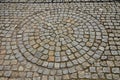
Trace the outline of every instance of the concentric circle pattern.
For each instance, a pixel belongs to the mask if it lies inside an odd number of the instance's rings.
[[[19,54],[19,56],[23,58],[23,61],[27,61],[34,65],[35,66],[46,69],[51,70],[53,69],[58,70],[65,69],[67,70],[78,66],[79,65],[80,65],[82,69],[89,67],[94,61],[100,58],[103,52],[106,45],[107,39],[108,38],[107,33],[105,30],[104,26],[100,24],[100,22],[90,15],[81,12],[66,10],[68,9],[62,9],[58,10],[54,10],[40,11],[28,17],[16,27],[16,37],[15,39],[17,47],[17,50],[19,50],[19,53],[15,53],[15,54]],[[15,57],[22,63],[21,58],[20,60],[18,56]],[[76,71],[74,71],[70,73],[74,73]],[[68,73],[63,73],[66,74]]]

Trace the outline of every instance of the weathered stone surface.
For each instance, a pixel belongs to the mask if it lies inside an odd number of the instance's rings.
[[[0,79],[3,80],[61,80],[79,80],[88,79],[93,80],[91,79],[99,80],[97,79],[119,80],[120,78],[120,41],[119,37],[120,29],[120,17],[119,15],[120,11],[119,7],[120,3],[116,2],[111,2],[114,0],[105,0],[105,4],[103,0],[1,0],[0,3]],[[44,4],[39,2],[58,2],[56,3],[48,3]],[[68,2],[70,3],[63,3]]]

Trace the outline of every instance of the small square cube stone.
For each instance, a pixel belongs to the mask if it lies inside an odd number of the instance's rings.
[[[96,72],[96,68],[94,67],[90,67],[90,72]]]
[[[120,69],[118,68],[112,68],[112,72],[115,73],[120,73]]]

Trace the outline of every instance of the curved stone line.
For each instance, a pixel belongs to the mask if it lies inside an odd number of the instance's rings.
[[[30,42],[27,42],[29,40],[29,36],[33,36],[33,40],[34,38],[35,40],[34,35],[36,34],[32,32],[35,32],[35,29],[38,30],[42,28],[41,27],[39,28],[38,29],[36,25],[36,28],[34,29],[31,29],[36,22],[33,21],[36,21],[38,22],[37,24],[45,23],[46,24],[50,26],[52,25],[53,29],[55,26],[53,25],[48,23],[43,21],[39,23],[39,21],[40,18],[38,18],[39,14],[38,16],[37,14],[32,16],[28,18],[25,18],[29,20],[24,21],[20,27],[22,27],[20,31],[19,29],[16,35],[16,37],[18,44],[17,42],[18,48],[19,50],[20,48],[20,54],[23,54],[20,56],[24,56],[24,60],[26,60],[34,64],[36,64],[36,66],[42,67],[46,69],[48,68],[49,70],[54,69],[58,70],[63,68],[67,68],[69,69],[74,67],[75,66],[80,65],[86,68],[87,67],[91,64],[96,60],[94,59],[98,59],[101,55],[103,53],[104,47],[104,46],[100,45],[105,41],[101,38],[104,36],[105,36],[107,40],[106,32],[105,32],[101,30],[105,29],[104,27],[99,25],[99,21],[98,23],[97,20],[95,20],[90,16],[86,14],[80,13],[81,14],[71,13],[69,15],[69,12],[64,13],[65,11],[63,10],[63,15],[62,16],[61,14],[61,12],[54,15],[61,15],[63,18],[64,20],[65,17],[74,16],[75,19],[80,20],[81,23],[81,20],[85,20],[84,25],[79,25],[79,21],[78,23],[74,23],[72,28],[77,30],[73,30],[75,31],[73,32],[77,31],[78,33],[78,34],[79,37],[84,39],[84,41],[83,40],[81,44],[81,41],[78,45],[82,46],[80,50],[81,51],[80,53],[82,57],[71,59],[69,59],[68,62],[72,62],[73,64],[73,66],[69,65],[70,64],[65,63],[65,67],[58,67],[62,64],[55,61],[45,61],[49,59],[43,60],[43,64],[39,64],[35,63],[38,61],[35,61],[41,59],[41,57],[39,58],[33,57],[35,56],[32,52],[31,50],[35,50],[35,48],[32,48],[30,44],[27,44]],[[93,40],[92,43],[90,50],[89,48],[88,50],[86,45],[87,43],[85,40],[87,40],[87,38],[92,40]],[[55,67],[50,67],[50,68],[45,64],[50,64],[48,63],[53,63],[53,66]],[[52,17],[53,21],[55,16],[53,16],[49,15],[48,17]],[[90,38],[89,38],[90,36],[89,35],[93,35],[91,37],[94,35],[96,37]],[[73,61],[76,60],[77,60],[78,63],[74,64]],[[25,48],[25,43],[27,45],[29,50],[28,51],[26,46]],[[68,19],[67,23],[71,24],[69,20]],[[93,47],[93,44],[96,45],[97,48],[96,49],[94,45]],[[91,60],[93,60],[92,63],[88,62]],[[74,25],[74,24],[78,24],[77,27],[75,26]],[[21,40],[25,40],[26,42],[22,42]],[[75,41],[73,41],[69,43],[73,44],[72,43],[73,42],[77,42]],[[70,57],[67,53],[66,57]],[[35,20],[34,17],[38,17]],[[22,35],[19,35],[19,33],[22,33]],[[40,38],[38,34],[37,36],[35,36]],[[25,39],[25,37],[28,37],[28,39]],[[89,32],[84,32],[87,30]],[[94,42],[97,40],[98,40],[98,42]],[[60,51],[62,50],[58,51],[56,52],[62,52]],[[46,20],[47,16],[46,18],[47,14],[45,17]],[[90,18],[91,19],[86,19],[86,18]],[[80,32],[83,32],[81,35]],[[65,59],[63,62],[66,62]],[[58,17],[56,18],[60,18],[62,17]],[[75,46],[75,48],[77,48],[76,45]],[[73,54],[75,56],[72,52],[71,56]],[[63,16],[64,15],[66,15],[68,16]],[[88,30],[86,29],[87,27],[88,29]],[[78,30],[80,31],[78,32],[77,29]],[[65,37],[64,34],[63,37]],[[90,43],[87,44],[91,45],[90,44]],[[49,52],[45,53],[48,54],[48,53]],[[85,54],[81,54],[82,53],[84,53]],[[55,57],[55,56],[56,55],[52,56]],[[28,24],[26,23],[29,22]],[[27,30],[29,31],[24,31]],[[76,40],[77,36],[75,39]],[[40,46],[36,47],[37,48]],[[88,54],[91,53],[93,54]],[[48,57],[50,56],[49,54]],[[84,18],[83,16],[84,14]],[[32,22],[34,22],[35,23],[33,23]],[[97,25],[96,23],[97,21]],[[30,24],[32,24],[34,24],[32,25]],[[89,34],[87,35],[85,34]],[[100,43],[99,41],[100,39]],[[70,49],[72,49],[71,47]],[[60,56],[59,58],[61,58]],[[63,61],[59,61],[61,62]],[[42,16],[41,17],[42,19]],[[31,19],[31,22],[30,21]],[[89,23],[86,23],[87,22]],[[98,36],[100,37],[97,37]],[[74,47],[73,45],[72,46]],[[28,53],[25,53],[26,52]],[[18,59],[19,61],[19,58]],[[79,50],[77,52],[78,52]]]

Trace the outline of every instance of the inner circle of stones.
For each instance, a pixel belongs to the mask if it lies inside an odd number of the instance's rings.
[[[92,62],[88,62],[92,60],[94,63],[95,59],[96,58],[92,57],[96,55],[95,51],[99,51],[99,54],[100,56],[103,51],[100,49],[99,48],[103,46],[101,44],[103,40],[102,37],[104,34],[104,32],[102,33],[103,28],[97,23],[96,24],[97,20],[86,14],[80,13],[79,14],[71,12],[58,12],[53,15],[52,15],[48,13],[45,13],[42,15],[38,13],[34,15],[29,17],[22,23],[24,25],[21,25],[22,29],[18,31],[16,36],[17,38],[17,43],[21,53],[25,58],[28,61],[39,66],[45,67],[48,68],[54,68],[56,69],[73,67],[73,66],[81,64],[81,66],[83,66],[85,67],[89,65],[84,65],[84,63],[90,64]],[[61,66],[61,64],[64,64],[64,66]],[[22,49],[21,46],[21,45],[23,45]],[[49,66],[47,65],[52,64]],[[18,35],[21,34],[23,35]]]

